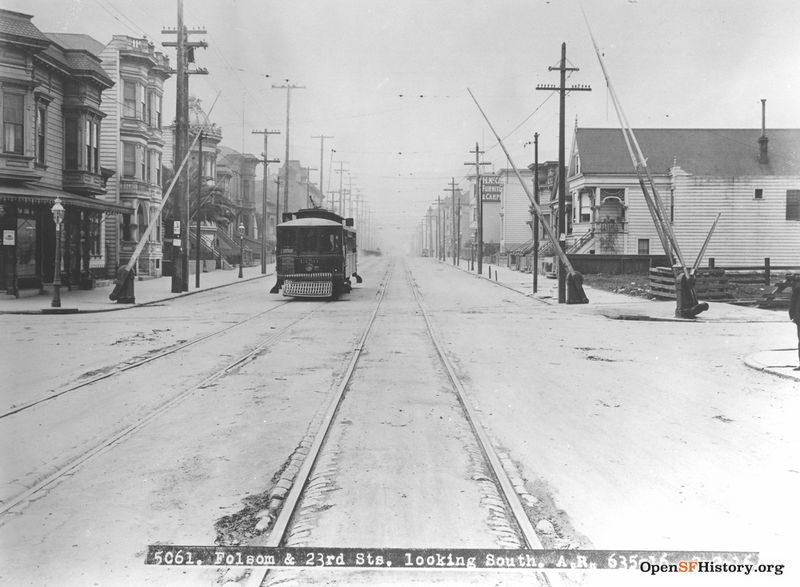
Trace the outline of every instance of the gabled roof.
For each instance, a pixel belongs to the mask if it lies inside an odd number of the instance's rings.
[[[794,176],[800,175],[800,129],[769,129],[765,132],[768,139],[768,163],[760,164],[758,160],[760,129],[633,129],[652,174],[666,173],[676,163],[683,170],[696,175],[721,176],[748,176],[761,175]],[[582,174],[629,174],[635,171],[620,128],[578,128],[575,133]],[[574,170],[570,169],[570,176],[574,175]]]

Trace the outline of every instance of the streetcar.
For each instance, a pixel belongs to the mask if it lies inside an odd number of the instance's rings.
[[[269,293],[277,294],[282,288],[284,296],[303,298],[323,298],[334,299],[343,293],[349,293],[352,288],[351,277],[361,284],[362,279],[357,272],[357,240],[352,218],[345,218],[329,210],[318,208],[310,208],[282,214],[282,222],[277,225],[276,264],[277,281]]]

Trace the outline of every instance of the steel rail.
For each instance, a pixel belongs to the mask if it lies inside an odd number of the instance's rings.
[[[95,376],[75,384],[9,409],[0,414],[0,419],[16,414],[40,404],[123,373],[142,366],[153,361],[169,356],[187,348],[228,331],[260,317],[290,302],[292,300],[281,301],[274,306],[221,329],[185,342],[144,358],[125,361],[112,366],[112,370]]]
[[[318,306],[311,311],[299,317],[280,329],[274,332],[255,347],[244,353],[225,366],[156,407],[132,424],[121,430],[112,434],[78,457],[74,459],[28,489],[0,505],[0,515],[4,514],[65,476],[71,473],[87,462],[109,450],[145,426],[153,420],[189,397],[196,391],[206,387],[252,359],[269,346],[277,342],[285,332],[310,316],[326,302],[318,302]]]
[[[480,450],[489,465],[490,472],[495,479],[499,492],[509,509],[526,545],[533,549],[543,549],[542,544],[531,524],[509,478],[503,468],[498,456],[474,411],[468,404],[464,387],[454,370],[435,333],[429,316],[420,299],[408,268],[404,261],[405,274],[421,314],[425,321],[428,334],[455,390],[467,420],[477,439]],[[336,392],[330,402],[308,454],[298,472],[274,525],[265,539],[250,541],[249,546],[277,547],[282,545],[288,529],[295,514],[315,464],[331,429],[334,418],[344,398],[344,393],[352,379],[362,350],[371,331],[389,282],[387,277],[378,301],[359,342],[356,346],[347,369],[339,384]],[[267,579],[271,569],[253,568],[245,583],[245,587],[261,587]],[[552,587],[562,587],[564,584],[560,575],[549,576],[540,571],[536,572],[543,583]],[[392,263],[386,273],[390,275],[393,268]]]
[[[250,546],[278,547],[283,543],[287,531],[299,505],[303,493],[326,440],[331,430],[334,418],[344,398],[345,392],[350,383],[385,296],[393,271],[395,262],[391,261],[384,276],[383,284],[373,311],[354,349],[347,367],[326,409],[308,453],[298,471],[276,519],[266,538],[260,537],[251,542]],[[270,568],[254,568],[245,583],[246,587],[259,587],[267,578]]]
[[[433,326],[429,313],[420,299],[417,286],[413,280],[409,268],[405,265],[406,276],[420,312],[426,324],[428,334],[435,348],[441,363],[445,368],[452,385],[456,392],[458,400],[464,411],[466,418],[478,441],[479,447],[484,457],[489,464],[490,472],[494,477],[501,496],[510,511],[527,547],[533,549],[542,549],[543,545],[535,531],[515,490],[485,429],[481,423],[475,410],[470,404],[465,388],[446,353]],[[542,573],[541,577],[547,584],[555,587],[563,585],[560,575],[548,576]]]

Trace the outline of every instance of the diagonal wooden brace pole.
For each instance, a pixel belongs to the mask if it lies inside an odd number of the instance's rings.
[[[539,219],[541,220],[543,216],[540,206],[535,200],[529,188],[522,178],[516,166],[504,144],[482,108],[469,88],[467,90],[487,123],[504,152],[520,184],[523,188],[529,200]],[[541,224],[547,236],[557,253],[562,262],[570,274],[576,273],[566,254],[562,248],[551,228],[546,222],[542,221]]]

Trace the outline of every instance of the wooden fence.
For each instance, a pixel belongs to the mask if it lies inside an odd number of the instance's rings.
[[[724,269],[703,269],[696,273],[695,289],[698,299],[705,300],[724,300],[733,298],[728,289],[728,284]],[[675,284],[675,274],[671,268],[665,267],[652,267],[649,272],[651,295],[658,298],[667,299],[676,299]]]
[[[698,269],[696,276],[696,293],[700,300],[733,300],[736,296],[734,295],[735,285],[751,284],[772,286],[782,281],[787,273],[800,273],[800,266],[772,266],[768,257],[763,265],[749,266],[715,267],[714,258],[709,258],[709,268]],[[675,299],[675,277],[672,269],[667,267],[650,268],[650,288],[652,296],[665,299]],[[789,298],[788,288],[776,293],[777,287],[760,300],[752,300],[752,302],[761,302],[761,307],[781,307],[787,303]]]

